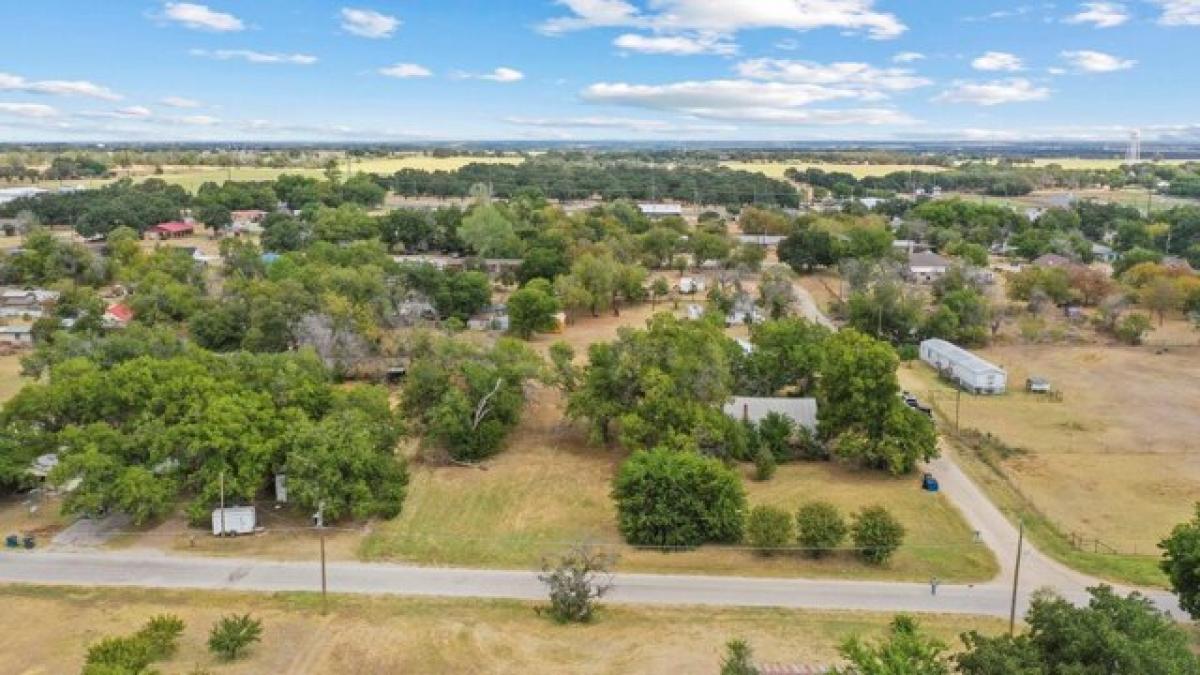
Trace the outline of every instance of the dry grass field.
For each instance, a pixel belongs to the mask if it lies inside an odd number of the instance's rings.
[[[1175,348],[1161,355],[1151,348],[1040,346],[1012,346],[984,349],[979,353],[1008,370],[1010,393],[1000,397],[962,397],[961,426],[995,434],[1006,444],[1024,450],[1000,464],[1003,470],[1043,515],[1065,532],[1098,539],[1123,553],[1154,554],[1157,541],[1177,523],[1189,517],[1200,492],[1200,454],[1195,439],[1200,436],[1200,348]],[[955,396],[923,363],[902,370],[902,384],[923,397],[932,398],[952,422]],[[1064,397],[1060,403],[1022,392],[1026,376],[1046,376]]]
[[[0,403],[5,402],[19,391],[27,381],[20,376],[21,370],[20,359],[24,352],[19,352],[0,356]]]
[[[850,511],[875,502],[890,507],[909,530],[905,545],[887,567],[871,568],[843,555],[816,562],[793,554],[765,558],[742,548],[707,546],[694,551],[667,553],[634,549],[621,543],[609,490],[612,477],[625,453],[588,444],[581,431],[564,423],[560,399],[557,392],[539,389],[507,449],[480,469],[415,465],[404,512],[395,520],[376,524],[362,544],[361,555],[368,560],[400,560],[429,564],[521,568],[536,567],[541,559],[583,539],[600,543],[620,555],[619,569],[661,572],[779,576],[812,576],[925,580],[934,575],[947,580],[965,581],[989,579],[998,569],[989,551],[973,542],[972,533],[959,514],[943,497],[923,493],[912,478],[899,479],[844,469],[833,464],[803,463],[783,466],[772,480],[762,484],[746,479],[750,505],[769,504],[793,510],[808,499],[827,499]]]
[[[740,636],[750,641],[760,662],[823,665],[838,663],[837,645],[851,635],[881,636],[891,616],[848,612],[812,612],[762,609],[660,608],[629,606],[603,606],[596,622],[587,626],[560,626],[538,615],[533,604],[511,601],[331,596],[329,614],[321,616],[317,596],[297,594],[251,594],[8,586],[0,589],[0,632],[5,655],[3,672],[39,675],[79,672],[87,645],[107,635],[132,633],[154,614],[174,613],[187,623],[177,655],[160,667],[164,673],[183,673],[200,668],[223,674],[277,673],[291,675],[415,673],[557,675],[563,672],[606,675],[673,672],[688,673],[717,672],[727,640]],[[233,612],[252,614],[263,621],[263,641],[233,663],[218,662],[204,647],[208,629],[217,618]],[[974,629],[991,635],[1004,631],[1004,623],[986,618],[931,615],[919,617],[925,629],[957,647],[957,634]]]
[[[771,178],[782,179],[786,170],[792,168],[803,171],[809,168],[815,168],[829,173],[836,172],[848,173],[858,178],[873,176],[880,176],[900,171],[916,171],[935,172],[945,170],[941,167],[926,165],[884,164],[846,164],[803,162],[721,162],[722,166],[735,170],[761,173]]]
[[[325,170],[317,168],[224,167],[206,166],[164,166],[162,175],[155,175],[151,166],[138,166],[119,172],[137,180],[153,177],[161,178],[169,183],[178,184],[194,193],[204,182],[212,181],[220,183],[227,180],[242,181],[270,181],[282,174],[295,174],[322,178]],[[407,168],[431,171],[439,170],[452,171],[471,163],[519,163],[525,160],[521,157],[469,157],[465,156],[439,157],[420,155],[409,155],[387,158],[372,158],[353,162],[349,169],[354,172],[389,174]],[[109,179],[95,180],[65,181],[65,184],[93,187],[107,183]],[[343,172],[347,172],[347,163],[343,161],[340,168]],[[58,187],[58,182],[41,186],[51,188]]]
[[[1063,157],[1059,158],[1038,158],[1033,160],[1032,165],[1039,167],[1057,165],[1070,170],[1106,170],[1117,169],[1128,162],[1123,158],[1077,158]],[[1164,160],[1156,163],[1161,164],[1181,164],[1185,162],[1195,160]]]

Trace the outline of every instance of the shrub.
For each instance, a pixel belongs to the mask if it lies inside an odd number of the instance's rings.
[[[261,640],[262,626],[260,621],[248,615],[232,615],[222,618],[215,623],[210,633],[208,644],[209,650],[227,660],[234,660],[240,655],[252,644]]]
[[[793,459],[792,439],[794,432],[794,423],[789,417],[773,412],[766,415],[758,424],[758,434],[761,446],[771,452],[777,462],[784,462]]]
[[[1115,331],[1115,335],[1120,341],[1130,345],[1136,345],[1141,344],[1145,333],[1151,328],[1151,322],[1148,316],[1140,314],[1130,314],[1121,319],[1117,325]]]
[[[609,570],[613,562],[611,557],[585,544],[574,548],[554,562],[544,562],[539,579],[548,586],[550,602],[549,613],[558,623],[588,623],[593,618],[595,600],[601,598],[612,586]]]
[[[754,459],[756,471],[755,474],[755,480],[762,481],[770,480],[776,472],[777,466],[776,460],[774,455],[769,449],[762,447],[756,453]]]
[[[860,557],[872,564],[881,565],[888,561],[901,544],[906,530],[885,507],[875,505],[865,508],[856,515],[852,528],[853,538]]]
[[[758,675],[759,672],[752,662],[752,649],[745,640],[735,639],[726,643],[726,654],[721,665],[720,675]]]
[[[148,641],[141,637],[136,636],[106,637],[88,647],[83,674],[114,672],[143,673],[154,660],[153,651]]]
[[[757,506],[751,511],[746,524],[746,536],[749,544],[764,553],[768,554],[774,550],[783,548],[791,542],[793,535],[792,519],[786,511],[772,506]]]
[[[802,506],[797,513],[797,522],[798,542],[812,558],[823,557],[843,543],[848,531],[847,524],[837,507],[827,502],[813,501]]]
[[[174,615],[164,614],[152,617],[142,629],[137,633],[137,637],[145,640],[150,650],[153,660],[160,660],[167,659],[175,653],[179,637],[182,635],[185,625],[181,618]]]
[[[617,504],[620,531],[629,543],[636,545],[681,546],[692,547],[707,542],[736,542],[741,539],[745,506],[745,493],[737,474],[717,460],[686,451],[659,449],[635,452],[621,467],[614,482],[613,496]]]

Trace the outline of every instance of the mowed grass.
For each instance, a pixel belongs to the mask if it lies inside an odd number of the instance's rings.
[[[926,165],[890,164],[850,164],[778,161],[774,162],[721,162],[722,166],[735,170],[761,173],[771,178],[784,179],[786,170],[792,168],[803,171],[809,168],[815,168],[829,173],[838,172],[848,173],[857,178],[873,176],[881,176],[896,172],[916,171],[933,172],[944,171],[942,167]]]
[[[210,181],[222,183],[228,180],[239,181],[271,181],[283,174],[290,174],[324,178],[324,168],[223,167],[207,166],[169,166],[163,166],[163,174],[155,175],[151,167],[133,167],[127,174],[136,180],[144,180],[148,178],[159,178],[169,183],[180,185],[194,193],[203,184]],[[397,157],[370,158],[348,164],[343,158],[338,167],[344,174],[348,171],[371,173],[386,175],[407,168],[429,171],[453,171],[472,163],[496,163],[515,164],[523,162],[524,158],[516,156],[490,157],[475,157],[463,156],[435,157],[423,155],[409,155]],[[97,180],[65,181],[65,184],[94,187],[108,183],[111,179]],[[58,182],[41,186],[51,188],[58,187]]]
[[[400,560],[424,564],[516,568],[536,567],[542,559],[580,541],[592,541],[618,553],[620,570],[679,573],[925,580],[933,576],[949,581],[978,581],[992,578],[998,569],[990,551],[973,541],[973,533],[958,513],[942,496],[923,493],[914,477],[896,478],[845,469],[827,462],[784,465],[770,482],[749,481],[749,467],[745,468],[750,505],[768,504],[794,511],[807,499],[827,499],[849,512],[876,503],[889,507],[908,530],[906,543],[887,567],[862,565],[850,554],[840,554],[817,562],[792,553],[764,557],[741,547],[706,546],[696,550],[666,552],[636,549],[623,544],[616,526],[615,507],[610,497],[611,480],[625,453],[588,444],[579,430],[562,422],[561,400],[556,392],[540,389],[506,450],[486,464],[486,469],[415,466],[403,514],[395,520],[376,524],[359,551],[367,560]]]
[[[80,671],[87,646],[104,636],[133,633],[155,614],[177,614],[186,624],[177,655],[159,666],[164,672],[181,673],[200,668],[231,675],[262,673],[382,675],[386,673],[555,675],[566,673],[617,675],[666,672],[707,673],[718,671],[726,642],[738,636],[751,641],[758,662],[824,666],[838,663],[837,645],[853,634],[873,639],[884,634],[891,615],[848,612],[692,607],[667,608],[603,605],[595,622],[585,626],[561,626],[538,614],[533,603],[497,600],[330,596],[328,615],[322,615],[316,594],[273,594],[20,586],[0,587],[0,600],[7,610],[0,615],[5,651],[4,673],[67,673]],[[205,648],[208,630],[220,616],[248,612],[263,621],[263,639],[236,662],[217,661]],[[959,634],[972,629],[995,636],[1005,629],[1004,622],[985,617],[925,615],[918,618],[928,632],[957,647]]]
[[[1153,348],[1036,345],[996,347],[979,352],[1008,371],[1010,394],[998,397],[962,396],[960,426],[992,433],[1005,443],[1024,451],[996,465],[1006,480],[1042,517],[1062,534],[1101,540],[1088,546],[1092,551],[1111,549],[1143,560],[1141,580],[1156,578],[1152,569],[1158,541],[1176,524],[1189,518],[1200,495],[1200,451],[1194,441],[1200,434],[1200,347],[1181,347],[1159,354]],[[904,386],[933,402],[952,424],[954,410],[954,392],[921,363],[901,370]],[[1064,397],[1060,403],[1021,391],[1029,375],[1045,376]],[[1117,569],[1112,574],[1128,578],[1128,573]]]

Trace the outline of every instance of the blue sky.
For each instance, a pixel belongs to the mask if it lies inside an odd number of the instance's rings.
[[[345,3],[320,0],[195,0],[43,0],[11,4],[0,50],[0,140],[208,140],[703,139],[819,140],[824,139],[1121,139],[1136,127],[1149,139],[1200,139],[1200,78],[1192,64],[1200,53],[1200,0],[1142,0],[1044,3],[983,0],[380,0]]]

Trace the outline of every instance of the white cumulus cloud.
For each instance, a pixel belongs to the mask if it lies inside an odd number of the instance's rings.
[[[908,90],[930,85],[932,81],[917,75],[907,68],[878,68],[865,63],[843,62],[824,64],[808,61],[769,59],[749,59],[736,65],[738,75],[749,79],[807,84],[828,85],[853,88],[862,91],[864,98],[876,98],[884,92]]]
[[[525,78],[525,74],[521,71],[508,67],[498,67],[489,73],[480,74],[476,74],[464,72],[458,72],[453,75],[459,79],[476,79],[485,80],[502,83],[512,83],[520,81]]]
[[[22,103],[10,103],[0,102],[0,114],[31,119],[44,119],[58,116],[59,112],[54,108],[50,106],[42,104]]]
[[[1076,51],[1065,51],[1061,53],[1062,57],[1077,70],[1092,73],[1104,73],[1132,69],[1136,64],[1136,60],[1124,59],[1106,53],[1089,50],[1078,50]]]
[[[1200,26],[1200,0],[1150,0],[1154,3],[1162,7],[1162,13],[1158,21],[1161,25],[1170,26]]]
[[[160,99],[160,103],[169,107],[178,108],[196,108],[202,105],[200,101],[184,97],[176,96],[168,96]]]
[[[1024,78],[1012,78],[985,82],[971,82],[961,81],[954,83],[952,87],[938,95],[934,100],[940,102],[975,104],[983,106],[992,106],[1009,103],[1045,100],[1051,93],[1049,88],[1038,86]]]
[[[82,113],[81,116],[99,118],[124,119],[134,120],[150,118],[153,114],[149,108],[142,106],[130,106],[114,110],[106,111],[90,111]]]
[[[893,63],[903,64],[912,63],[926,59],[925,55],[919,52],[910,51],[906,51],[895,54],[892,58]]]
[[[186,2],[168,2],[165,6],[161,16],[167,20],[192,29],[220,32],[231,32],[244,30],[245,26],[241,19],[231,14],[216,11],[205,5]]]
[[[402,22],[398,18],[372,10],[345,7],[341,9],[342,28],[351,34],[372,39],[380,39],[392,36]]]
[[[1014,72],[1023,70],[1024,66],[1022,59],[1011,53],[995,51],[989,51],[974,59],[971,64],[974,69],[984,71],[1001,71]]]
[[[704,34],[696,36],[678,35],[643,35],[630,33],[618,36],[612,44],[621,50],[652,54],[687,55],[710,54],[727,56],[737,53],[737,46],[715,34]]]
[[[1066,23],[1075,24],[1090,24],[1097,28],[1110,28],[1122,25],[1128,21],[1130,17],[1125,6],[1114,2],[1086,2],[1081,5],[1077,13],[1066,18]]]
[[[625,27],[648,29],[663,33],[710,32],[733,34],[743,30],[762,29],[782,29],[805,31],[823,28],[833,28],[866,34],[874,39],[890,39],[901,35],[907,28],[895,15],[875,9],[875,0],[755,0],[751,1],[675,0],[651,0],[644,9],[626,0],[559,0],[571,13],[566,16],[556,17],[542,23],[539,28],[543,33],[556,34],[592,28]]]
[[[854,86],[837,87],[820,84],[741,80],[686,81],[657,85],[621,83],[596,83],[584,89],[580,96],[588,102],[670,112],[703,119],[771,124],[904,124],[913,122],[905,113],[889,108],[869,108],[821,110],[807,108],[810,104],[850,99],[867,99],[872,98]]]
[[[268,53],[251,50],[237,49],[208,50],[200,49],[193,49],[189,53],[194,56],[222,60],[243,60],[251,63],[266,64],[279,64],[310,65],[317,62],[318,58],[312,55],[297,53]]]
[[[23,77],[6,73],[0,72],[0,91],[16,91],[28,93],[65,96],[76,96],[106,100],[119,100],[121,96],[107,88],[88,81],[74,80],[48,80],[30,81]]]
[[[418,64],[410,63],[398,63],[391,66],[380,68],[378,72],[384,76],[401,79],[425,78],[431,76],[432,72],[427,68]]]

